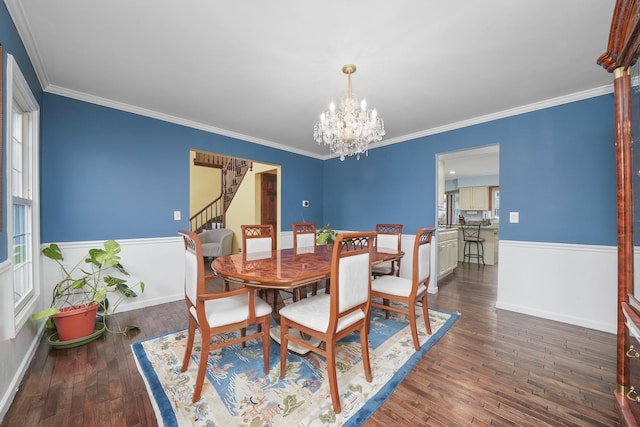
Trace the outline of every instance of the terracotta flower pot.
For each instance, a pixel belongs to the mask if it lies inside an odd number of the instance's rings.
[[[60,341],[68,341],[73,340],[87,336],[93,333],[95,329],[96,318],[99,305],[98,303],[94,303],[79,308],[69,307],[62,308],[60,313],[51,316],[55,324]]]

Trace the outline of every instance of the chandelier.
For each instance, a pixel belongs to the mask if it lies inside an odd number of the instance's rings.
[[[370,110],[366,108],[366,102],[364,98],[360,104],[357,97],[351,93],[351,74],[355,73],[356,65],[348,64],[341,69],[347,76],[347,94],[342,98],[338,110],[332,100],[328,110],[320,115],[320,121],[314,125],[314,140],[320,144],[324,143],[330,146],[332,152],[340,155],[340,161],[344,160],[345,156],[356,155],[358,160],[362,152],[368,155],[368,145],[372,142],[380,141],[385,134],[383,119],[378,117],[376,109]]]

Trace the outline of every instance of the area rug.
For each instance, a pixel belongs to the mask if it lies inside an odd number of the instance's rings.
[[[332,407],[324,358],[313,353],[302,356],[288,353],[286,378],[279,379],[280,346],[272,340],[270,354],[270,373],[264,374],[261,343],[257,340],[247,343],[245,349],[238,345],[211,352],[201,398],[196,404],[191,403],[199,359],[200,334],[196,333],[193,355],[187,372],[180,372],[187,339],[187,329],[169,333],[132,344],[135,359],[146,385],[160,426],[359,426],[376,411],[420,359],[448,331],[460,313],[448,313],[430,309],[429,314],[433,334],[420,333],[421,350],[416,352],[413,346],[410,329],[405,315],[393,313],[386,320],[382,311],[373,309],[370,332],[370,357],[373,380],[370,384],[365,380],[360,351],[359,336],[354,333],[340,341],[336,353],[337,376],[342,408],[341,414],[335,414]],[[420,308],[419,329],[424,329]],[[213,339],[226,340],[231,336],[218,336]]]

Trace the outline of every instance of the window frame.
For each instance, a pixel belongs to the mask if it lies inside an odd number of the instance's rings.
[[[6,285],[11,291],[11,298],[2,298],[0,305],[1,310],[5,313],[0,321],[0,339],[15,338],[20,330],[29,319],[31,314],[39,309],[41,303],[40,268],[40,224],[39,161],[40,107],[17,63],[11,54],[7,54],[6,81],[6,105],[5,154],[3,164],[6,189],[1,200],[6,203],[6,226],[5,231],[7,242],[7,263],[12,267],[8,269]],[[12,138],[14,103],[17,103],[24,114],[28,115],[30,124],[29,170],[31,185],[31,255],[32,261],[31,272],[33,284],[33,288],[24,304],[17,311],[15,306],[13,293],[15,288],[14,271],[15,263],[15,255],[13,245],[13,209],[14,205],[13,201],[12,162],[13,155]]]

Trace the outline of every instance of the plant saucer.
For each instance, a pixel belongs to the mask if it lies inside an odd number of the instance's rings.
[[[106,329],[106,324],[102,322],[96,322],[95,329],[93,333],[84,337],[79,338],[72,340],[60,341],[57,333],[54,333],[47,338],[48,344],[55,348],[59,348],[63,349],[76,347],[92,341],[103,335]]]

